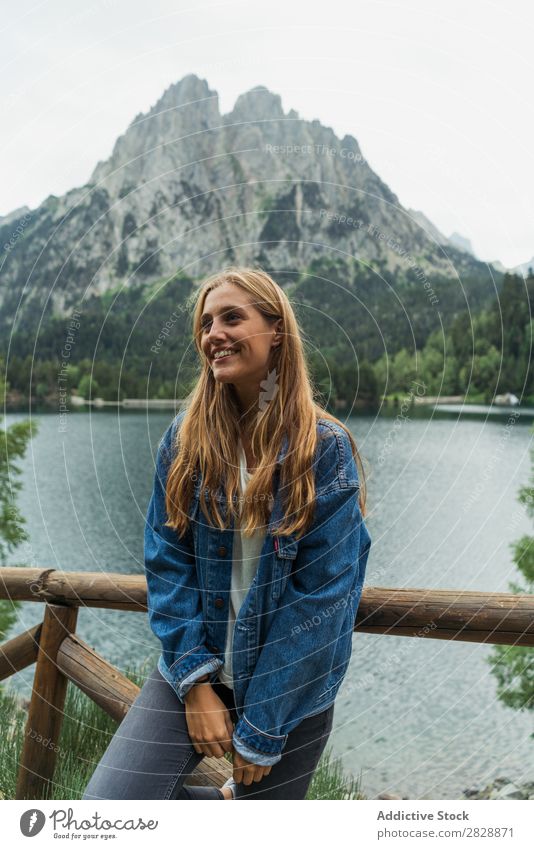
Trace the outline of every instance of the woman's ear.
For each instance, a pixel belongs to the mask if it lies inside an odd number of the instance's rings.
[[[273,338],[273,347],[276,347],[280,345],[282,340],[283,321],[282,317],[276,321],[275,326],[276,331]]]

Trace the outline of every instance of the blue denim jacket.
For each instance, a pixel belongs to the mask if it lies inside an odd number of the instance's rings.
[[[341,427],[321,417],[317,426],[320,439],[315,459],[316,506],[313,524],[302,538],[274,536],[272,530],[283,517],[278,491],[280,467],[287,451],[287,435],[277,459],[271,515],[254,580],[236,619],[233,644],[234,695],[238,719],[234,729],[233,746],[246,760],[261,765],[272,765],[280,760],[289,732],[305,718],[323,711],[333,703],[348,666],[352,649],[353,628],[363,586],[371,539],[361,515],[358,501],[359,479],[349,440]],[[233,520],[225,531],[209,524],[199,505],[202,482],[199,470],[189,513],[191,523],[184,536],[163,525],[167,518],[165,506],[165,487],[176,432],[185,414],[182,410],[168,427],[158,447],[154,487],[148,508],[145,529],[145,568],[147,581],[149,624],[163,646],[157,667],[182,701],[193,684],[207,673],[213,684],[224,661],[232,568]],[[226,516],[226,499],[222,488],[211,496],[218,499],[221,515]],[[208,506],[210,494],[207,487],[205,491]]]

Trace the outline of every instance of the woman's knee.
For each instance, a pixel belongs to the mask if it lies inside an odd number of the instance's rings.
[[[126,798],[167,798],[180,784],[180,774],[196,756],[189,736],[183,704],[157,670],[150,675],[109,743],[88,784],[83,798],[117,799]]]

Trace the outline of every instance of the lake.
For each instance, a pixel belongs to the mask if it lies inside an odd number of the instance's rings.
[[[368,478],[368,527],[373,541],[365,584],[389,587],[424,587],[505,592],[520,576],[512,559],[510,544],[533,527],[517,497],[518,488],[529,481],[531,434],[530,421],[493,415],[481,420],[454,415],[436,416],[419,410],[414,418],[399,414],[357,416],[346,421],[366,462]],[[491,646],[384,635],[354,634],[352,661],[336,701],[334,729],[328,743],[346,771],[362,777],[362,792],[371,799],[384,791],[415,799],[460,798],[463,790],[505,776],[518,782],[534,779],[532,718],[502,706],[495,697],[496,681],[488,665]],[[143,573],[143,525],[153,482],[154,454],[157,443],[173,415],[171,411],[132,412],[120,410],[68,413],[65,432],[60,432],[57,414],[36,414],[40,431],[31,443],[23,466],[23,488],[19,501],[31,538],[7,563],[56,569]],[[158,644],[143,614],[82,608],[78,621],[78,635],[123,671],[131,662],[158,657]],[[10,637],[39,621],[43,613],[41,604],[24,603]],[[19,692],[29,697],[34,666],[10,679]],[[5,416],[5,426],[26,416],[12,413]]]

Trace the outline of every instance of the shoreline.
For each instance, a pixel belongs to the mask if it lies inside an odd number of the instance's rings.
[[[391,410],[398,409],[405,411],[411,408],[433,408],[440,412],[462,412],[476,414],[490,413],[495,414],[534,415],[534,402],[525,401],[523,405],[503,403],[495,400],[491,403],[479,400],[466,400],[466,396],[406,396],[395,392],[393,395],[383,396],[374,403],[356,400],[351,407],[352,414],[359,413],[376,413],[383,409]],[[46,412],[55,412],[61,417],[65,417],[72,412],[83,412],[92,409],[157,410],[172,410],[177,413],[184,408],[187,399],[125,398],[121,400],[105,400],[99,397],[92,399],[84,399],[74,395],[70,396],[67,403],[63,400],[60,404],[57,398],[46,398],[39,401],[34,397],[17,395],[5,396],[5,411],[9,413]],[[338,402],[331,407],[333,415],[342,415],[348,411],[347,405]]]

